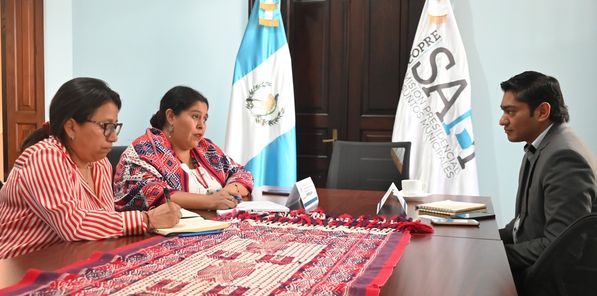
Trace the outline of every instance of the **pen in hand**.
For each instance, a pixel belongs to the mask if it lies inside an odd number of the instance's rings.
[[[230,192],[226,191],[229,195],[233,197],[234,201],[236,201],[236,203],[238,203],[242,202],[242,197],[240,195],[236,195],[231,193]],[[212,192],[213,191],[208,190],[208,194],[214,194],[221,191],[221,189],[216,189],[216,190]]]
[[[174,226],[179,222],[181,214],[180,211],[180,206],[174,202],[170,202],[170,193],[169,189],[165,188],[163,190],[164,195],[162,200],[160,199],[161,203],[160,205],[153,207],[147,211],[146,219],[148,224],[148,227],[153,228],[169,228]],[[151,220],[151,222],[147,221]]]
[[[170,192],[168,188],[166,187],[163,188],[163,192],[165,199],[166,203],[169,203],[170,201]]]
[[[170,190],[166,187],[164,187],[163,191],[165,199],[165,202],[172,210],[171,205],[172,205],[171,201],[171,197]]]

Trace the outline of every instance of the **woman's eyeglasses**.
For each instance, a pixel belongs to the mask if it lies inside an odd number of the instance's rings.
[[[86,122],[94,123],[95,124],[102,128],[104,132],[104,136],[109,137],[113,132],[117,135],[119,134],[123,124],[123,123],[100,122],[99,122],[91,120],[86,120]]]

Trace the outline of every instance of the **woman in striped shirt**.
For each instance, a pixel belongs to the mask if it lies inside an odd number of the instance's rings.
[[[0,259],[17,256],[41,249],[61,241],[95,240],[113,237],[142,234],[153,227],[170,227],[178,223],[180,215],[179,206],[173,203],[167,203],[146,212],[134,211],[116,212],[114,208],[112,186],[112,167],[106,158],[123,124],[116,121],[121,104],[119,95],[108,87],[103,81],[91,78],[75,78],[63,84],[52,100],[50,107],[50,123],[37,130],[24,141],[22,154],[18,158],[5,184],[0,191]]]

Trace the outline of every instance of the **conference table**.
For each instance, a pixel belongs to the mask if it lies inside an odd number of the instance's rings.
[[[381,295],[517,295],[502,242],[500,240],[495,219],[481,220],[479,227],[463,226],[433,226],[434,234],[413,234],[410,242],[391,276],[381,290]],[[12,258],[0,260],[0,289],[16,284],[30,268],[45,270],[54,270],[87,258],[96,251],[107,251],[143,240],[148,236],[136,236],[96,241],[59,243],[43,250]],[[384,193],[380,191],[351,190],[318,188],[319,207],[329,214],[336,215],[346,213],[355,216],[363,214],[375,214],[377,205]],[[408,201],[407,215],[415,219],[419,216],[414,206],[420,203],[448,199],[461,201],[482,202],[488,205],[488,210],[493,211],[490,197],[435,195]],[[268,200],[284,204],[286,196],[264,195],[257,189],[252,196],[252,200]],[[388,215],[398,214],[402,209],[396,199],[389,199],[381,213]],[[215,211],[197,211],[206,218],[215,218]]]

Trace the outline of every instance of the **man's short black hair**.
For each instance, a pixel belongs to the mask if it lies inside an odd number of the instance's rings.
[[[531,117],[534,111],[542,102],[548,102],[551,106],[550,120],[555,123],[569,122],[569,115],[567,107],[564,102],[563,96],[557,79],[535,71],[525,71],[501,83],[501,89],[505,92],[512,92],[517,100],[527,103],[531,111]]]

